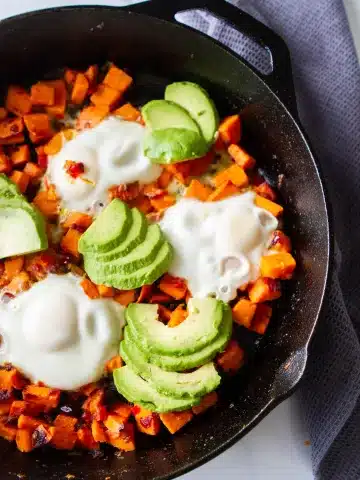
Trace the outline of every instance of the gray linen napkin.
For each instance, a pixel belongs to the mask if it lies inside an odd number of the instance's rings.
[[[231,0],[234,4],[256,17],[283,37],[291,52],[295,85],[301,121],[321,162],[330,194],[334,213],[334,224],[337,242],[336,266],[324,314],[313,341],[305,381],[302,386],[303,407],[311,438],[314,472],[319,478],[329,480],[360,480],[360,346],[358,338],[360,331],[360,110],[360,72],[342,0]],[[221,41],[264,71],[268,69],[268,59],[265,52],[258,48],[229,26],[201,11],[192,11],[179,14],[181,21],[198,29]]]

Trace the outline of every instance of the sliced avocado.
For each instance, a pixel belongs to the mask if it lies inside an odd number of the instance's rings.
[[[115,248],[106,253],[99,254],[95,255],[99,262],[108,262],[117,259],[126,255],[134,249],[138,245],[144,241],[147,232],[148,226],[147,220],[140,210],[134,207],[131,211],[132,220],[131,221],[131,226],[125,239]]]
[[[184,371],[195,368],[208,362],[214,358],[216,354],[224,350],[231,337],[233,324],[231,310],[226,304],[223,304],[223,319],[218,336],[208,345],[199,351],[191,354],[178,356],[155,354],[141,348],[140,348],[128,325],[124,330],[124,339],[126,344],[131,344],[133,348],[138,350],[146,357],[147,362],[158,366],[167,371],[176,372]]]
[[[84,254],[86,252],[107,252],[115,247],[125,239],[130,228],[131,224],[131,210],[126,204],[118,199],[114,199],[99,215],[92,224],[81,237],[79,243],[79,252]]]
[[[118,392],[126,398],[130,402],[138,404],[151,411],[160,413],[185,410],[200,403],[201,397],[196,397],[185,399],[179,399],[164,395],[160,393],[151,385],[134,372],[129,366],[124,366],[115,370],[113,374],[114,382]]]
[[[127,255],[121,258],[103,262],[100,257],[96,255],[92,256],[85,256],[84,260],[85,270],[91,278],[92,273],[105,276],[118,274],[123,275],[130,274],[152,264],[165,240],[158,224],[152,224],[147,230],[146,236],[142,243],[140,244]]]
[[[165,128],[167,129],[155,130],[146,133],[143,146],[144,155],[150,159],[153,163],[164,164],[170,164],[200,157],[204,155],[208,150],[208,146],[202,135],[194,131],[183,128]]]
[[[193,372],[187,373],[168,372],[155,365],[149,364],[145,355],[133,344],[129,342],[122,341],[120,345],[120,355],[127,365],[139,375],[149,382],[158,392],[177,398],[187,398],[203,396],[214,390],[219,386],[221,379],[216,370],[213,363],[209,362]]]
[[[189,315],[182,323],[175,328],[168,327],[158,320],[158,308],[156,304],[130,304],[125,313],[127,322],[138,344],[143,348],[150,352],[171,355],[186,355],[200,350],[211,342],[218,335],[223,315],[222,302],[213,298],[200,298],[202,299],[191,298],[188,303],[188,309]]]
[[[98,284],[102,284],[124,290],[128,290],[151,284],[167,271],[172,259],[173,254],[172,252],[172,248],[166,240],[161,247],[153,262],[149,265],[140,269],[132,274],[126,275],[115,274],[111,275],[105,275],[98,271],[95,271],[89,276],[92,281]]]
[[[190,130],[200,135],[201,134],[199,126],[191,117],[187,111],[176,103],[165,100],[154,100],[147,103],[142,109],[142,115],[145,122],[146,126],[152,130],[160,130],[170,128],[176,128]]]
[[[216,107],[206,91],[202,87],[195,83],[185,81],[173,83],[167,86],[165,92],[165,99],[174,102],[184,108],[197,123],[200,127],[203,136],[206,142],[210,144],[214,142],[216,132],[218,127],[219,117]]]
[[[24,198],[22,194],[20,192],[16,184],[9,179],[5,174],[0,174],[0,196],[11,197],[18,196],[22,198]]]

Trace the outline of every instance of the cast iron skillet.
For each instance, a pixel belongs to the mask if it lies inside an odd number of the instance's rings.
[[[287,285],[265,338],[259,344],[242,331],[239,336],[241,342],[251,344],[254,352],[242,374],[223,386],[219,406],[193,422],[177,435],[140,439],[137,452],[116,456],[109,451],[103,458],[93,458],[88,454],[77,455],[51,451],[20,454],[8,442],[2,442],[0,451],[1,479],[13,479],[17,473],[24,473],[28,479],[64,479],[67,474],[86,479],[168,479],[190,470],[220,453],[249,431],[260,419],[291,392],[302,376],[306,362],[308,345],[319,315],[327,283],[331,245],[328,209],[318,167],[307,142],[296,120],[297,116],[288,49],[281,39],[258,21],[220,0],[155,0],[124,9],[107,7],[80,7],[60,8],[17,16],[0,23],[0,57],[2,90],[11,82],[30,82],[61,66],[81,67],[111,59],[121,66],[127,66],[135,77],[136,87],[130,99],[139,104],[149,99],[162,97],[164,85],[175,79],[195,80],[210,91],[223,116],[241,110],[245,128],[244,143],[273,181],[283,174],[280,192],[286,207],[285,222],[293,241],[298,263],[296,278]],[[257,73],[238,57],[217,43],[191,29],[175,24],[174,13],[192,7],[206,8],[267,48],[272,55],[273,73],[265,77]]]

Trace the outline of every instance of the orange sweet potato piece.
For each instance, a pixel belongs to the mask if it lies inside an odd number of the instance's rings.
[[[89,412],[92,416],[92,418],[101,421],[105,420],[107,416],[107,412],[105,407],[103,403],[104,403],[104,389],[98,389],[92,393],[84,403],[83,405],[83,409]]]
[[[270,186],[267,182],[262,182],[262,183],[256,186],[255,185],[254,191],[259,195],[269,200],[274,201],[276,200],[276,194],[275,192]]]
[[[274,279],[287,279],[291,278],[293,272],[296,266],[296,261],[290,253],[284,252],[281,252],[270,255],[264,256],[261,259],[260,264],[261,276],[268,277]]]
[[[239,115],[233,115],[226,118],[221,122],[218,130],[219,136],[225,145],[234,144],[238,144],[241,138],[242,129],[241,120]]]
[[[215,391],[208,394],[203,397],[200,404],[196,406],[192,407],[192,411],[195,415],[203,413],[205,411],[216,404],[218,400],[218,395],[216,391]]]
[[[66,69],[64,73],[64,78],[67,85],[73,85],[74,81],[75,83],[76,76],[78,72],[76,70],[70,69]]]
[[[35,197],[33,201],[34,204],[39,210],[43,215],[50,219],[54,219],[58,216],[59,210],[59,204],[58,200],[50,198],[48,191],[40,191]]]
[[[117,434],[113,434],[112,432],[108,432],[107,437],[108,435],[108,443],[120,450],[127,451],[131,451],[135,450],[135,438],[134,425],[128,422],[121,431]]]
[[[12,279],[10,283],[6,286],[6,290],[14,295],[15,295],[29,289],[31,286],[31,281],[29,276],[27,272],[23,271],[22,271]]]
[[[18,419],[18,423],[17,425],[19,429],[24,429],[33,431],[41,425],[46,423],[43,420],[35,418],[34,417],[21,414]]]
[[[134,183],[116,185],[108,189],[109,199],[110,201],[114,198],[118,198],[122,201],[127,202],[131,201],[137,198],[140,192],[140,187],[138,182],[132,182]]]
[[[39,82],[31,86],[31,91],[30,95],[31,101],[33,105],[52,106],[55,102],[55,88],[51,85],[49,85],[45,82]]]
[[[0,137],[1,139],[5,139],[21,133],[24,129],[24,123],[22,118],[21,117],[18,117],[14,118],[8,118],[1,121],[0,122]]]
[[[78,441],[78,445],[82,448],[89,450],[94,450],[99,449],[99,443],[95,440],[93,436],[92,431],[89,427],[85,426],[80,427],[77,432]]]
[[[229,181],[225,181],[211,193],[208,198],[207,201],[217,201],[222,200],[228,197],[239,193],[239,189]]]
[[[7,174],[11,172],[12,168],[12,163],[8,156],[2,151],[0,151],[0,173],[5,173]]]
[[[85,230],[86,229],[92,224],[93,218],[92,216],[79,212],[71,212],[66,218],[62,226],[65,230],[66,229],[76,226],[81,228]]]
[[[185,280],[181,278],[173,276],[169,274],[164,274],[160,281],[159,288],[161,291],[169,295],[177,300],[180,300],[184,298],[187,292],[187,285]]]
[[[241,147],[235,144],[235,142],[228,147],[228,152],[236,164],[245,170],[251,169],[255,166],[256,162],[254,158],[250,155]]]
[[[15,170],[10,176],[10,178],[18,187],[21,193],[25,193],[29,184],[30,180],[30,176],[26,173],[22,171]]]
[[[95,92],[90,97],[92,103],[97,106],[105,106],[111,109],[117,104],[121,97],[121,92],[110,87],[104,84],[99,84]]]
[[[77,105],[78,105],[82,104],[85,100],[89,87],[89,82],[85,75],[82,73],[77,73],[71,94],[71,103]]]
[[[166,191],[160,188],[158,184],[158,182],[151,182],[153,183],[146,184],[143,188],[142,193],[146,196],[150,198],[153,198],[167,194],[166,193]]]
[[[173,328],[179,325],[187,318],[188,314],[188,313],[182,306],[178,306],[171,314],[170,320],[169,321],[167,325],[168,327]]]
[[[89,66],[87,70],[84,73],[84,74],[88,81],[90,89],[91,88],[92,88],[96,85],[98,76],[99,70],[98,66],[95,64],[90,66]]]
[[[210,150],[207,154],[202,157],[197,158],[186,162],[181,162],[184,163],[188,163],[189,167],[189,175],[197,177],[202,175],[206,173],[211,163],[213,162],[214,158],[214,151]]]
[[[132,77],[130,76],[124,71],[114,65],[111,65],[104,79],[104,84],[122,93],[126,91],[131,85],[133,81]]]
[[[11,150],[11,154],[10,156],[12,164],[17,166],[22,165],[30,161],[30,148],[27,144],[16,147],[15,147]]]
[[[272,308],[266,304],[262,303],[258,304],[255,315],[250,328],[252,330],[259,334],[263,335],[265,333],[271,318],[272,312]]]
[[[54,389],[47,387],[35,385],[27,385],[22,392],[24,400],[39,405],[44,406],[44,411],[50,411],[50,410],[58,407],[60,400],[60,390]]]
[[[31,112],[32,106],[30,96],[26,90],[22,87],[13,85],[8,88],[6,100],[6,109],[16,115],[22,116]]]
[[[222,183],[226,181],[230,181],[234,185],[238,187],[246,187],[249,183],[248,177],[245,172],[242,168],[235,164],[217,174],[213,179],[213,181],[216,187],[219,187]]]
[[[11,396],[9,400],[0,401],[0,417],[6,415],[8,415],[11,409],[11,406],[13,402],[11,398]],[[8,395],[8,392],[6,392],[6,395]],[[4,391],[0,392],[3,393]]]
[[[32,114],[28,114],[24,116],[25,125],[29,131],[30,139],[33,143],[37,143],[50,137],[54,134],[49,115],[45,113],[36,113]]]
[[[27,453],[33,450],[32,433],[32,431],[27,429],[18,429],[16,433],[16,443],[18,450],[24,453]]]
[[[48,86],[52,86],[55,90],[55,98],[54,105],[45,107],[48,114],[53,116],[57,118],[63,118],[65,114],[66,107],[67,95],[66,86],[64,80],[58,79],[59,80],[54,80],[46,82]]]
[[[7,138],[1,139],[0,137],[0,145],[15,145],[19,144],[24,143],[25,139],[25,137],[23,133],[20,133]]]
[[[51,138],[47,144],[43,146],[43,151],[45,155],[54,155],[58,153],[61,149],[63,145],[63,139],[62,132],[58,132]]]
[[[149,213],[153,208],[150,201],[147,197],[143,195],[140,195],[130,203],[132,208],[134,207],[138,208],[141,212],[145,214],[145,215]]]
[[[16,257],[5,259],[4,265],[5,269],[5,275],[8,281],[9,280],[10,280],[20,273],[23,268],[24,264],[24,256],[19,256],[17,257]]]
[[[123,290],[118,293],[114,296],[114,300],[122,305],[126,307],[127,306],[131,303],[134,303],[136,298],[136,291],[134,290]]]
[[[24,387],[25,383],[24,379],[18,370],[8,365],[0,366],[0,390],[6,390],[10,391],[14,388],[15,389],[21,389]]]
[[[114,370],[120,368],[123,364],[121,357],[118,355],[116,356],[115,356],[108,361],[105,366],[105,371],[107,374],[111,374]]]
[[[282,206],[263,197],[258,195],[256,195],[255,200],[255,205],[259,207],[264,209],[268,211],[276,217],[280,216],[281,215],[283,211],[283,207]]]
[[[160,292],[154,292],[149,300],[149,303],[155,304],[158,303],[169,303],[173,301],[173,297],[170,296],[170,295]]]
[[[154,209],[158,211],[163,211],[176,203],[176,198],[172,195],[162,195],[164,196],[157,197],[150,199],[150,202]]]
[[[269,249],[281,252],[285,252],[290,253],[292,248],[291,241],[289,237],[283,232],[279,230],[275,230],[277,231],[274,231],[271,237]]]
[[[137,300],[137,303],[141,303],[144,302],[150,298],[152,291],[153,286],[151,285],[143,285],[141,288],[139,296]]]
[[[129,419],[131,415],[132,411],[132,406],[127,403],[119,402],[113,405],[112,404],[110,414],[114,414],[118,417],[121,417],[122,421],[122,423],[126,423]]]
[[[137,427],[139,431],[148,435],[154,436],[158,434],[160,430],[161,425],[160,420],[158,414],[152,412],[143,408],[143,407],[136,405],[135,404],[132,410],[133,411]]]
[[[280,281],[265,277],[262,277],[258,279],[249,287],[248,294],[251,302],[256,303],[260,303],[277,299],[281,296],[281,292]]]
[[[161,174],[159,178],[157,179],[157,183],[160,189],[166,189],[169,185],[172,179],[172,173],[165,169],[163,169]]]
[[[8,112],[7,111],[4,107],[0,107],[0,120],[4,120],[8,115]]]
[[[119,108],[114,111],[113,114],[122,118],[125,120],[130,121],[137,121],[141,118],[141,114],[139,110],[134,107],[131,103],[126,103]]]
[[[233,320],[238,324],[243,326],[249,328],[256,311],[256,305],[249,300],[242,297],[235,305],[232,309]]]
[[[88,128],[92,128],[97,125],[108,115],[109,111],[108,106],[100,105],[96,106],[90,105],[92,106],[85,107],[80,113],[77,120],[76,127],[79,130],[87,129]]]
[[[109,414],[105,420],[104,419],[104,424],[108,431],[109,434],[110,432],[113,438],[115,438],[118,434],[119,436],[121,432],[124,428],[124,425],[127,421],[120,415],[113,414]]]
[[[92,383],[86,385],[82,387],[81,388],[80,390],[82,394],[88,397],[89,396],[93,394],[99,388],[97,383],[96,382],[92,382]]]
[[[82,234],[76,229],[72,228],[70,228],[62,238],[61,243],[61,248],[75,257],[75,258],[79,258],[80,256],[78,249],[78,243],[80,238]]]
[[[40,414],[40,413],[44,411],[42,405],[34,404],[33,403],[22,400],[16,400],[12,402],[9,414],[11,418],[12,417],[18,417],[23,414],[23,415],[30,416],[36,416]]]
[[[190,184],[188,188],[187,188],[184,196],[187,198],[195,198],[203,202],[207,200],[209,196],[212,192],[212,190],[209,186],[202,184],[199,180],[195,179],[190,182]]]
[[[78,438],[75,429],[77,422],[77,418],[64,415],[58,415],[55,420],[54,423],[53,437],[51,443],[54,447],[58,449],[69,450],[73,449]]]
[[[6,422],[6,416],[5,419],[0,418],[0,437],[5,439],[8,441],[14,441],[16,438],[17,430],[15,427],[9,426]]]
[[[99,293],[96,285],[90,280],[86,278],[84,278],[81,282],[80,284],[83,289],[85,294],[91,299],[95,299],[99,298]]]
[[[107,442],[107,438],[105,428],[104,428],[102,423],[96,420],[93,420],[91,425],[91,429],[92,435],[95,441],[98,442]]]
[[[115,291],[113,287],[111,287],[103,285],[97,285],[97,287],[99,294],[101,297],[110,298],[114,296],[115,295]]]
[[[36,164],[32,162],[27,162],[23,170],[23,172],[29,176],[31,180],[35,180],[41,178],[45,171]]]
[[[163,305],[158,305],[158,314],[160,319],[165,323],[170,321],[172,313],[172,311],[167,308]]]
[[[51,439],[52,440],[55,427],[50,427],[46,425],[42,424],[41,424],[33,431],[32,436],[32,442],[33,448],[37,448],[42,447],[50,443]]]
[[[226,372],[235,372],[240,369],[244,362],[244,351],[235,340],[231,340],[223,353],[221,353],[218,355],[216,360],[219,366]]]
[[[164,413],[160,414],[160,418],[162,422],[169,431],[170,433],[174,434],[189,422],[193,419],[193,414],[191,410],[187,410],[180,412],[174,412]]]

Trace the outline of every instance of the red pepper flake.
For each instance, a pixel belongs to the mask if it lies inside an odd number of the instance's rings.
[[[146,428],[150,428],[151,425],[153,421],[153,416],[151,415],[150,415],[140,418],[140,422],[143,427]]]
[[[75,179],[77,178],[85,172],[85,167],[83,163],[81,162],[77,162],[69,160],[67,160],[64,167],[67,174],[73,178]]]

